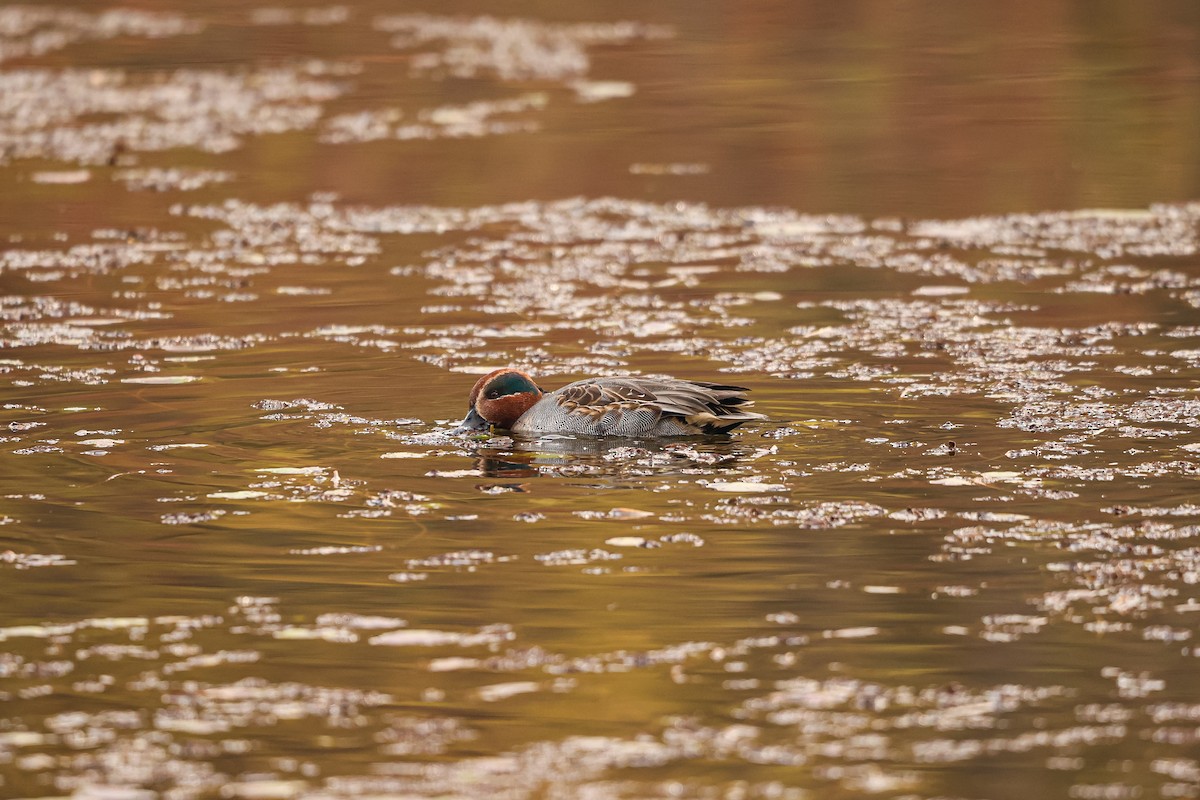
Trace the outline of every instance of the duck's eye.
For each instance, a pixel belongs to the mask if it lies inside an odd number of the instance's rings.
[[[487,399],[497,399],[501,396],[499,391],[495,389],[490,389],[486,394]]]

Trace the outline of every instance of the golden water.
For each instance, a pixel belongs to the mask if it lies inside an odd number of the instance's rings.
[[[1122,6],[811,3],[519,4],[503,11],[465,1],[419,14],[382,2],[276,7],[174,1],[119,15],[64,5],[0,6],[0,386],[0,797],[471,797],[1192,797],[1200,790],[1198,647],[1200,415],[1200,15],[1191,3]],[[725,437],[663,442],[451,438],[477,372],[512,363],[553,387],[588,374],[663,374],[744,384],[769,419]]]

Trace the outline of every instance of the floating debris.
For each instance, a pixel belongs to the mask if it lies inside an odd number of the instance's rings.
[[[783,492],[787,490],[786,485],[752,481],[716,481],[708,484],[709,488],[722,492],[743,493]]]
[[[195,191],[210,185],[228,182],[234,179],[234,174],[227,171],[172,168],[140,168],[119,170],[114,173],[114,179],[123,182],[129,191],[154,191],[158,192],[177,191]]]
[[[177,385],[191,383],[201,380],[201,376],[185,375],[148,375],[121,379],[121,382],[126,383],[149,385]]]
[[[97,13],[64,8],[51,8],[33,5],[13,5],[0,8],[0,62],[40,56],[62,49],[79,42],[128,37],[163,38],[198,33],[203,29],[203,23],[176,14],[121,8],[110,9]]]
[[[449,631],[418,629],[403,629],[377,635],[369,639],[369,644],[381,646],[406,647],[437,647],[449,645],[468,647],[498,644],[513,638],[511,632],[504,626],[483,629],[475,633],[465,633]]]
[[[555,24],[529,19],[499,19],[492,17],[454,17],[423,14],[382,16],[373,23],[377,29],[393,35],[392,45],[399,49],[419,51],[412,61],[413,69],[421,73],[441,73],[460,79],[487,77],[509,82],[538,80],[565,81],[585,76],[590,68],[588,48],[626,44],[640,39],[665,38],[672,34],[669,28],[634,22]]]
[[[658,543],[639,536],[619,536],[607,539],[604,544],[615,547],[644,548],[662,546]]]
[[[71,170],[69,171],[46,171],[33,173],[30,178],[34,183],[66,185],[84,183],[91,179],[91,170]]]
[[[700,163],[634,163],[629,168],[630,173],[637,175],[696,175],[707,174],[710,170],[709,165]],[[782,299],[782,295],[775,295],[772,299]]]
[[[19,570],[58,566],[75,566],[78,562],[61,554],[18,553],[11,550],[0,551],[0,565],[7,565]]]
[[[541,687],[538,683],[530,681],[518,681],[488,685],[478,689],[479,698],[485,702],[497,702],[518,695],[540,691]]]
[[[223,499],[230,500],[255,499],[270,496],[267,492],[252,490],[240,490],[238,491],[228,491],[211,493],[207,495],[210,499]]]
[[[273,67],[238,73],[186,69],[152,76],[115,69],[65,70],[24,69],[0,71],[0,143],[3,147],[0,163],[17,159],[51,159],[90,165],[112,164],[125,151],[160,151],[184,146],[218,154],[240,147],[244,137],[313,127],[321,115],[324,104],[342,95],[343,88],[323,75],[337,70],[314,62],[300,67]],[[100,123],[91,120],[100,115],[112,115],[112,119]],[[45,135],[52,126],[57,135]]]

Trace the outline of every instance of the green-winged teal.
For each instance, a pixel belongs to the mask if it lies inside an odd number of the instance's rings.
[[[748,421],[765,419],[764,415],[745,410],[754,403],[746,398],[747,388],[708,382],[632,376],[587,378],[551,392],[544,392],[527,373],[506,367],[480,377],[470,392],[468,413],[455,432],[487,430],[491,426],[527,434],[561,433],[594,436],[671,436],[725,433]]]

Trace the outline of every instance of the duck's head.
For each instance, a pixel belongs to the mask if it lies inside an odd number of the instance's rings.
[[[504,368],[492,372],[480,378],[469,393],[469,412],[454,432],[486,431],[491,425],[508,430],[530,408],[541,399],[543,392],[529,375],[519,370]]]

